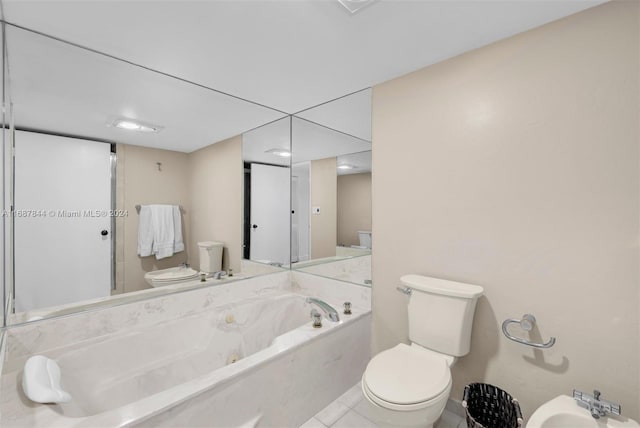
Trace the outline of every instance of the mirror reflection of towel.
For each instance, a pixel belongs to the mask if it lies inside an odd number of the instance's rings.
[[[138,238],[138,254],[141,256],[155,255],[157,260],[172,256],[173,254],[184,250],[184,245],[182,235],[181,214],[179,206],[175,205],[150,205],[148,206],[141,206],[139,223]]]
[[[184,251],[184,246],[182,233],[181,214],[180,206],[174,205],[173,208],[174,245],[173,253]]]
[[[144,205],[140,208],[139,218],[138,237],[138,245],[137,252],[140,257],[152,256],[152,251],[154,236],[154,232],[150,206]]]

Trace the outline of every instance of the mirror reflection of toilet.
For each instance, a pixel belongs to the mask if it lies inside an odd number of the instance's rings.
[[[364,249],[371,249],[372,247],[372,232],[370,231],[358,231],[359,241],[359,245],[351,245],[351,248]]]
[[[361,384],[370,416],[380,427],[412,427],[431,428],[443,412],[452,387],[451,368],[458,358],[469,353],[473,319],[477,300],[483,293],[483,287],[417,275],[405,275],[400,278],[404,287],[398,290],[409,295],[408,312],[410,346],[402,343],[373,357],[366,368]]]
[[[209,241],[197,242],[199,249],[199,254],[200,272],[209,273],[217,272],[222,270],[223,243],[221,242]]]
[[[199,277],[199,272],[191,268],[186,264],[176,267],[148,272],[144,276],[145,281],[153,287],[158,287],[183,283],[195,280]],[[212,241],[197,242],[199,249],[199,256],[200,272],[209,273],[217,272],[222,270],[222,260],[224,243]]]

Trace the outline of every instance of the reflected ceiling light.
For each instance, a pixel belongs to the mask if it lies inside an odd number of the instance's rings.
[[[348,10],[352,15],[377,0],[338,0],[338,2]]]
[[[135,131],[148,133],[161,131],[163,128],[159,126],[141,122],[135,120],[123,118],[116,118],[107,125],[122,129]]]
[[[264,152],[271,154],[282,157],[291,157],[291,152],[287,149],[278,148],[274,148],[266,151]]]
[[[338,165],[337,168],[339,169],[346,170],[355,169],[356,167],[352,165],[345,164],[343,165]]]

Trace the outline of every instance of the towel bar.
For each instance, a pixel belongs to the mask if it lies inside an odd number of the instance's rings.
[[[140,204],[136,204],[138,205],[135,205],[135,208],[138,214],[139,214],[141,209],[141,205]],[[182,205],[178,205],[179,208],[182,213],[185,213],[185,211]]]

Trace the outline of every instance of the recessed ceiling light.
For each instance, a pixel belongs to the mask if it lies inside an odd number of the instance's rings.
[[[158,132],[164,128],[159,126],[130,119],[121,118],[117,118],[108,123],[107,125],[122,129],[135,131],[149,133],[154,132]]]
[[[338,0],[338,2],[348,10],[352,15],[367,6],[376,1],[377,0]]]
[[[264,152],[271,154],[282,157],[291,157],[291,152],[287,149],[278,148],[274,148],[266,151]]]
[[[337,168],[339,169],[346,170],[355,169],[355,166],[351,165],[343,164],[345,165],[338,165]]]

